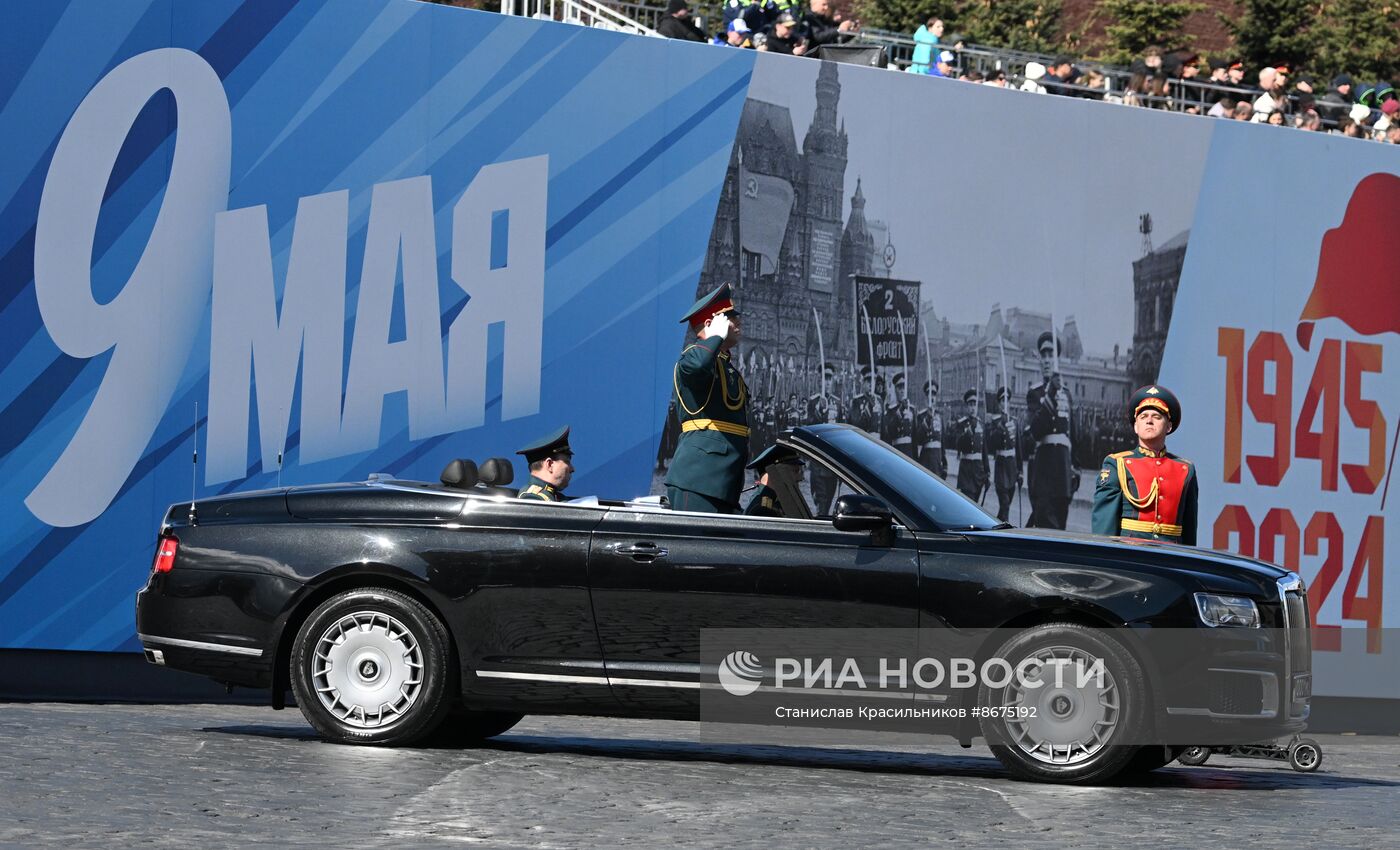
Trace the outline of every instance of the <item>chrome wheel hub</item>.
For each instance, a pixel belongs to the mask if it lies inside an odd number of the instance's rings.
[[[1006,720],[1006,727],[1011,743],[1032,759],[1049,765],[1068,766],[1086,762],[1106,746],[1121,720],[1121,695],[1116,681],[1102,660],[1077,647],[1057,646],[1039,649],[1026,658],[1041,661],[1040,670],[1014,680],[1006,689],[1006,705],[1031,710],[1020,716],[1021,712],[1010,712]]]
[[[351,726],[366,729],[382,728],[399,720],[415,702],[422,689],[423,665],[422,651],[413,635],[400,621],[386,614],[366,611],[346,615],[326,629],[316,642],[311,674],[314,689],[323,706],[341,721]]]

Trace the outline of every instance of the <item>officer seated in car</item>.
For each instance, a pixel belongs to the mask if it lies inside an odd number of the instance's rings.
[[[746,465],[758,475],[756,483],[757,490],[746,506],[744,512],[748,516],[782,517],[807,519],[811,517],[810,509],[800,490],[805,466],[804,461],[793,449],[778,444],[767,448]]]
[[[570,482],[574,469],[572,462],[573,453],[569,445],[569,427],[566,426],[518,450],[517,454],[523,455],[529,465],[530,477],[529,485],[519,491],[518,498],[555,502],[566,501],[569,497],[563,492]]]

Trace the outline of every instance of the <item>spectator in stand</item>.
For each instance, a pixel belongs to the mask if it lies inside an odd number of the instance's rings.
[[[1245,87],[1244,79],[1245,77],[1245,71],[1243,63],[1237,61],[1231,63],[1227,70],[1227,79],[1228,85],[1238,88]]]
[[[1276,109],[1271,111],[1266,115],[1263,123],[1275,126],[1285,126],[1285,117],[1282,110]]]
[[[1154,46],[1150,46],[1144,52],[1144,63],[1148,70],[1148,77],[1155,76],[1162,70],[1163,62],[1163,52],[1160,47]]]
[[[1390,125],[1387,131],[1385,141],[1391,144],[1400,144],[1400,123]]]
[[[1146,104],[1144,99],[1148,92],[1148,80],[1151,74],[1145,60],[1134,60],[1130,67],[1130,76],[1122,96],[1122,103],[1131,106],[1142,106]]]
[[[1081,79],[1081,84],[1091,91],[1080,92],[1082,96],[1089,99],[1104,100],[1109,88],[1105,75],[1099,71],[1092,69],[1086,71]]]
[[[1295,122],[1296,128],[1306,131],[1319,132],[1322,128],[1322,123],[1320,115],[1314,108],[1301,109],[1301,106]]]
[[[1327,92],[1318,100],[1318,110],[1321,115],[1335,122],[1346,115],[1352,103],[1352,81],[1350,76],[1346,74],[1340,74],[1334,78]]]
[[[1230,85],[1228,74],[1228,70],[1230,62],[1222,58],[1213,58],[1209,60],[1210,74],[1206,82],[1216,85],[1225,86]]]
[[[1234,120],[1250,122],[1254,114],[1253,106],[1249,100],[1241,100],[1236,104],[1231,117]]]
[[[1369,107],[1361,103],[1357,103],[1352,106],[1349,116],[1351,118],[1357,137],[1365,138],[1369,137],[1370,130],[1369,126],[1371,119],[1372,112]]]
[[[1055,59],[1043,84],[1048,93],[1074,97],[1079,96],[1079,92],[1073,87],[1079,77],[1079,73],[1072,63],[1071,59],[1066,56],[1060,56]]]
[[[690,10],[687,0],[669,0],[665,15],[658,24],[657,29],[658,34],[668,38],[699,42],[704,42],[708,40],[706,36],[695,24],[690,18]]]
[[[936,17],[930,17],[926,23],[918,28],[914,35],[915,45],[910,66],[906,70],[910,73],[928,74],[931,68],[934,53],[944,32],[944,22]]]
[[[1336,129],[1331,132],[1334,134],[1350,138],[1361,138],[1362,134],[1357,124],[1348,114],[1337,120]]]
[[[808,49],[808,44],[798,35],[796,18],[792,10],[785,10],[779,13],[773,24],[771,32],[767,35],[764,45],[757,47],[762,51],[799,56],[805,55]]]
[[[1004,88],[1008,87],[1007,77],[1005,71],[998,69],[987,72],[985,80],[982,82],[986,85]]]
[[[1168,78],[1160,73],[1156,76],[1147,79],[1147,90],[1146,105],[1150,108],[1168,110],[1172,108],[1173,102],[1168,86]]]
[[[964,81],[980,83],[986,81],[984,76],[979,70],[973,69],[959,75],[958,79]]]
[[[965,45],[965,36],[960,33],[954,32],[941,42],[945,49],[949,50],[954,54],[953,68],[958,71],[964,67],[962,52]]]
[[[1286,68],[1278,67],[1267,67],[1260,70],[1258,77],[1260,94],[1253,104],[1255,115],[1253,120],[1257,123],[1263,123],[1267,121],[1270,114],[1276,111],[1284,111],[1287,101],[1285,94],[1286,78]]]
[[[1220,118],[1230,118],[1237,101],[1231,95],[1227,93],[1221,96],[1210,108],[1206,113],[1209,117]]]
[[[1385,141],[1390,128],[1400,123],[1400,117],[1396,117],[1400,110],[1400,101],[1393,98],[1384,101],[1381,106],[1381,117],[1374,123],[1372,138],[1377,141]]]
[[[1183,80],[1195,80],[1201,70],[1200,58],[1197,54],[1189,53],[1183,56],[1183,64],[1181,76]]]
[[[807,51],[813,53],[823,45],[845,43],[855,37],[859,28],[855,21],[843,19],[840,13],[832,10],[830,0],[811,0],[810,9],[801,19],[801,37],[807,44]]]
[[[771,15],[776,15],[776,5],[773,0],[727,0],[723,8],[723,15],[724,31],[726,35],[730,32],[729,27],[735,19],[743,19],[750,31],[750,36],[767,28]]]
[[[1045,66],[1039,62],[1031,61],[1026,64],[1024,70],[1024,79],[1019,88],[1023,91],[1038,93],[1046,93],[1046,88],[1039,82],[1044,79],[1047,70]]]
[[[953,68],[954,56],[951,51],[944,50],[939,53],[936,61],[932,68],[928,71],[928,75],[932,76],[949,78],[953,77]]]
[[[751,37],[752,31],[749,25],[743,17],[737,17],[729,22],[724,43],[730,46],[749,49],[754,47]]]

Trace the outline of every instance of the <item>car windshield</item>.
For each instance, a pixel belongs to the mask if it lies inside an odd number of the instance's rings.
[[[950,487],[928,470],[898,450],[855,429],[840,427],[820,430],[821,440],[850,458],[923,512],[941,529],[946,531],[983,530],[1006,526],[958,491]]]

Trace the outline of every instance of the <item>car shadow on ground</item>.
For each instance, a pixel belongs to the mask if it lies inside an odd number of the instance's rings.
[[[626,738],[507,733],[476,745],[432,742],[416,747],[420,750],[575,755],[622,760],[707,762],[716,764],[755,765],[957,778],[1009,780],[1010,774],[990,755],[965,755],[888,750]],[[1254,791],[1335,789],[1361,787],[1400,787],[1400,782],[1330,772],[1326,766],[1312,774],[1298,773],[1277,762],[1236,760],[1236,764],[1190,767],[1174,764],[1145,775],[1114,778],[1113,786],[1160,789],[1194,789]],[[210,733],[322,742],[314,730],[303,726],[240,725],[204,728]]]

